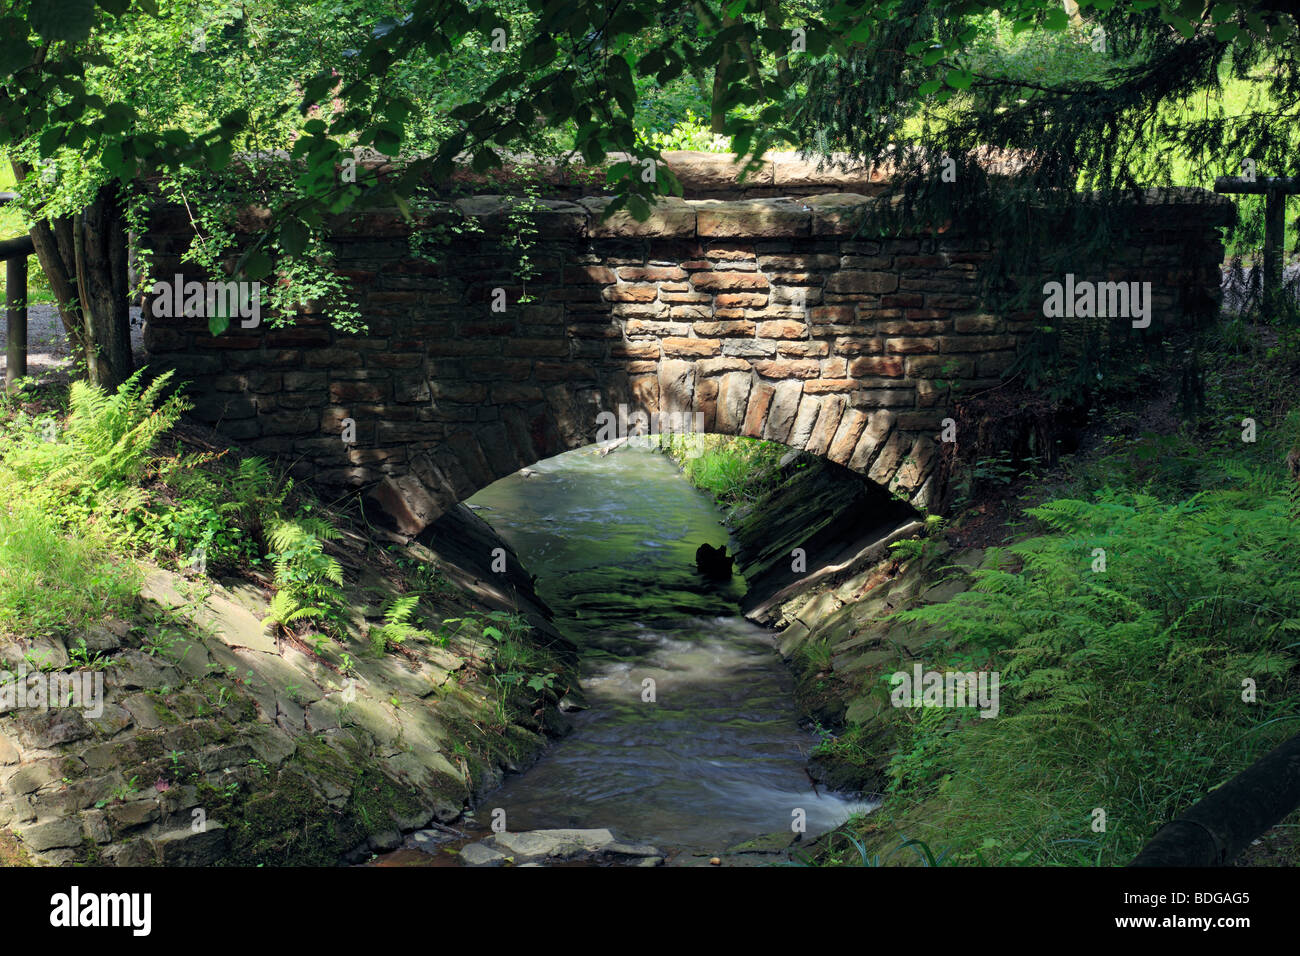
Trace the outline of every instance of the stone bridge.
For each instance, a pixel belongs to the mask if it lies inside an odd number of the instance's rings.
[[[989,240],[953,236],[864,238],[854,235],[868,195],[836,192],[784,197],[663,201],[645,223],[620,214],[601,221],[605,198],[548,199],[524,216],[508,196],[480,196],[432,205],[412,226],[393,210],[371,211],[333,224],[334,270],[349,281],[369,331],[353,335],[332,328],[322,305],[304,310],[289,326],[230,329],[214,338],[204,317],[148,320],[144,336],[151,370],[173,368],[188,382],[196,416],[246,447],[293,461],[295,473],[331,489],[363,489],[403,533],[417,533],[455,503],[521,467],[597,440],[604,412],[698,415],[705,432],[766,438],[830,459],[870,478],[920,509],[942,501],[936,467],[939,432],[956,381],[963,395],[996,385],[1040,313],[990,314],[979,309],[976,272],[989,257]],[[1140,228],[1099,277],[1152,282],[1155,324],[1174,319],[1190,287],[1218,296],[1221,227],[1232,206],[1209,194],[1189,190],[1140,210]],[[185,217],[160,207],[151,229],[156,277],[205,278],[179,260],[189,241]],[[412,253],[411,232],[433,239],[434,259]]]

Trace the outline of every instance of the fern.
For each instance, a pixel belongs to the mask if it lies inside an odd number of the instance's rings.
[[[50,476],[55,484],[99,488],[115,483],[128,483],[139,479],[151,458],[151,452],[160,436],[176,424],[181,414],[191,406],[178,393],[160,402],[161,397],[174,372],[167,371],[141,390],[142,369],[135,372],[112,396],[95,386],[80,381],[72,383],[70,395],[71,411],[65,426],[67,451],[63,465]]]
[[[1203,737],[1209,719],[1236,725],[1225,737],[1267,747],[1269,733],[1252,733],[1300,710],[1295,686],[1300,647],[1300,565],[1295,560],[1296,527],[1288,518],[1293,491],[1275,475],[1237,468],[1234,483],[1169,503],[1147,494],[1101,489],[1094,500],[1056,499],[1030,511],[1048,532],[987,554],[970,590],[948,601],[898,613],[895,619],[936,627],[967,660],[974,648],[1002,675],[1000,719],[953,732],[948,724],[905,723],[893,775],[897,789],[930,786],[959,772],[978,778],[1012,772],[1024,792],[1055,787],[1061,775],[1089,775],[1069,786],[1087,805],[1129,809],[1131,828],[1168,818],[1211,779],[1222,779],[1250,758],[1241,748],[1187,748],[1187,741]],[[1092,551],[1099,546],[1108,552],[1105,572],[1093,572]],[[1255,689],[1259,706],[1243,706],[1243,682]],[[1013,557],[1022,564],[1017,573],[1007,569]],[[1043,808],[1024,808],[1024,814],[1042,816]]]
[[[342,623],[342,594],[340,590],[344,582],[343,569],[337,560],[324,553],[324,541],[339,537],[339,533],[325,521],[312,515],[292,520],[279,520],[268,528],[277,593],[263,624],[277,624],[291,630],[290,625],[303,620],[320,621],[326,629],[338,630]]]
[[[395,598],[386,609],[382,625],[371,628],[369,633],[372,650],[380,657],[390,646],[399,646],[414,634],[421,633],[410,621],[419,602],[419,594]]]

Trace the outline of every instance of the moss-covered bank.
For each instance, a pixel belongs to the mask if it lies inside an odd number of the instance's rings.
[[[0,537],[0,585],[27,580],[33,615],[9,615],[0,631],[0,851],[7,861],[46,864],[282,865],[339,863],[398,845],[402,833],[454,819],[508,772],[525,768],[567,724],[558,704],[574,685],[575,648],[557,632],[512,549],[466,507],[456,508],[414,540],[374,527],[353,501],[333,507],[276,490],[264,467],[229,450],[219,436],[181,423],[166,436],[121,426],[100,412],[109,407],[135,423],[160,421],[149,400],[81,395],[82,420],[60,425],[64,411],[28,400],[4,426],[2,454],[14,501]],[[138,467],[104,476],[97,457],[81,456],[78,445],[103,440],[119,449],[135,438]],[[52,410],[66,437],[43,448],[40,418]],[[186,560],[187,538],[199,527],[213,560]],[[37,524],[13,524],[19,510]],[[505,552],[505,571],[492,559]]]

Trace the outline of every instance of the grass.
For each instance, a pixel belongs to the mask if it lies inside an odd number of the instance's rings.
[[[131,612],[142,580],[137,565],[116,555],[104,543],[88,537],[65,535],[48,517],[32,507],[21,504],[0,515],[0,631],[35,636],[72,634],[108,616],[125,617]]]
[[[679,462],[686,477],[693,485],[709,493],[721,506],[732,507],[755,499],[779,483],[778,463],[790,449],[780,444],[744,437],[734,438],[717,435],[666,435],[660,439],[674,458]]]

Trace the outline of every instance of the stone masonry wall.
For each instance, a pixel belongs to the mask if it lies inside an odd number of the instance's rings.
[[[188,379],[197,417],[251,448],[290,459],[297,472],[331,489],[363,488],[400,530],[414,534],[459,500],[522,466],[595,440],[601,410],[701,413],[706,431],[768,438],[846,464],[921,508],[937,500],[936,438],[951,395],[941,383],[961,382],[963,394],[996,385],[1034,324],[1035,311],[995,315],[978,309],[976,272],[989,257],[989,239],[952,236],[864,238],[853,235],[869,196],[832,193],[794,198],[663,201],[644,224],[620,213],[603,222],[604,197],[546,201],[529,218],[538,233],[528,252],[537,274],[520,282],[509,198],[488,195],[433,205],[411,226],[392,210],[369,211],[332,224],[335,269],[350,281],[370,331],[364,336],[334,331],[317,305],[283,328],[232,328],[213,338],[203,317],[148,320],[143,361]],[[1153,329],[1177,320],[1187,301],[1219,296],[1220,229],[1232,216],[1229,202],[1191,189],[1134,211],[1135,237],[1090,277],[1153,282]],[[190,239],[186,216],[164,206],[153,214],[154,278],[204,278],[179,260]],[[411,229],[436,233],[454,227],[435,262],[411,254]],[[341,441],[345,418],[355,421],[356,443]]]

